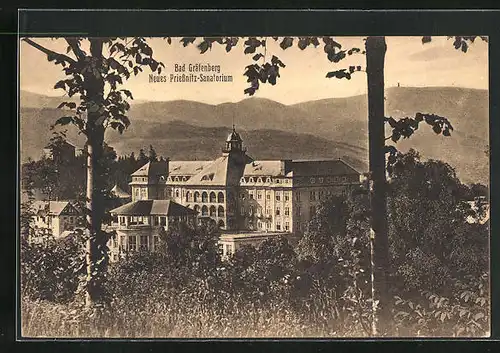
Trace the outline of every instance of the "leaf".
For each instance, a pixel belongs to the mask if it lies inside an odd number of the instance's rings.
[[[260,53],[256,54],[251,58],[255,61],[258,61],[259,59],[264,57],[264,55]]]
[[[54,86],[54,89],[56,89],[60,88],[65,90],[65,81],[63,80],[58,81]]]
[[[285,37],[280,44],[280,47],[284,50],[285,50],[293,45],[293,38],[289,37]]]
[[[485,317],[484,313],[480,312],[475,315],[474,316],[474,320],[476,321],[480,319]]]
[[[68,124],[72,122],[73,118],[74,117],[66,116],[64,117],[60,117],[62,118],[57,119],[54,125],[63,125],[63,126]]]
[[[446,319],[447,314],[444,312],[442,312],[440,316],[440,321],[443,322],[444,322],[445,317]]]

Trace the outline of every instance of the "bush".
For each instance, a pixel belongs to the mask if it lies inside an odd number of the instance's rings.
[[[82,236],[76,233],[65,238],[60,239],[56,239],[52,237],[46,237],[42,243],[29,243],[23,240],[21,246],[21,290],[23,295],[33,300],[46,300],[63,303],[73,300],[85,269],[85,257],[84,246],[85,242]]]

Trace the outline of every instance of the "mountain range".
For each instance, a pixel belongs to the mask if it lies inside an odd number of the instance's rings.
[[[226,103],[214,105],[184,100],[157,102],[134,102],[128,114],[133,124],[121,135],[112,130],[107,132],[106,140],[120,154],[128,154],[153,145],[158,154],[175,159],[211,159],[220,154],[220,150],[233,122],[241,134],[250,155],[257,159],[306,158],[342,158],[361,171],[367,171],[368,154],[367,95],[360,95],[346,98],[333,98],[286,105],[265,98],[248,98],[236,103]],[[450,164],[464,182],[480,182],[489,185],[489,163],[486,151],[489,143],[488,122],[488,91],[464,88],[446,87],[393,87],[386,90],[386,115],[396,118],[413,115],[417,112],[432,113],[447,117],[455,128],[451,137],[437,136],[429,126],[423,126],[409,139],[398,142],[397,146],[402,152],[414,147],[425,158],[440,159]],[[21,90],[20,103],[21,157],[24,162],[29,157],[37,159],[50,137],[50,125],[65,112],[56,108],[64,98],[45,96]],[[70,126],[67,139],[77,145],[83,146],[84,138]]]

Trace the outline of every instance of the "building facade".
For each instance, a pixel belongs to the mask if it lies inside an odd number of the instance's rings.
[[[191,226],[196,226],[196,215],[195,211],[170,200],[136,200],[111,210],[110,212],[114,218],[111,228],[116,231],[116,236],[107,243],[110,250],[110,260],[114,262],[118,260],[120,256],[128,252],[141,251],[156,251],[159,243],[160,230],[167,230],[172,223],[183,222]]]
[[[35,201],[33,204],[34,217],[33,215],[33,224],[39,235],[45,234],[49,234],[57,238],[64,236],[68,232],[70,232],[83,225],[84,217],[82,213],[69,201]]]
[[[340,159],[328,160],[255,160],[247,154],[240,136],[234,128],[226,140],[221,156],[211,161],[170,161],[150,162],[132,174],[132,200],[172,200],[193,210],[200,216],[214,219],[222,231],[229,232],[249,231],[266,232],[300,233],[305,230],[305,225],[315,213],[316,206],[330,195],[346,193],[360,185],[360,173]]]

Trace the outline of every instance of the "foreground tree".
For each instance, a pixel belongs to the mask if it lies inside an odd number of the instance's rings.
[[[107,246],[108,234],[101,229],[104,216],[103,196],[105,193],[103,175],[99,166],[103,153],[104,133],[107,128],[117,129],[121,134],[130,123],[126,114],[130,107],[126,99],[133,99],[130,91],[119,88],[132,74],[136,75],[143,71],[143,67],[148,67],[151,71],[160,73],[163,65],[153,58],[153,51],[144,38],[140,37],[128,38],[92,38],[64,37],[67,47],[67,54],[56,52],[27,37],[22,40],[46,55],[49,61],[61,66],[67,78],[56,83],[54,88],[64,90],[69,97],[77,96],[79,102],[63,102],[58,107],[67,109],[68,115],[58,119],[54,125],[74,125],[87,139],[87,186],[86,190],[87,250],[86,262],[87,274],[85,288],[87,306],[103,301],[103,283],[108,261]]]

